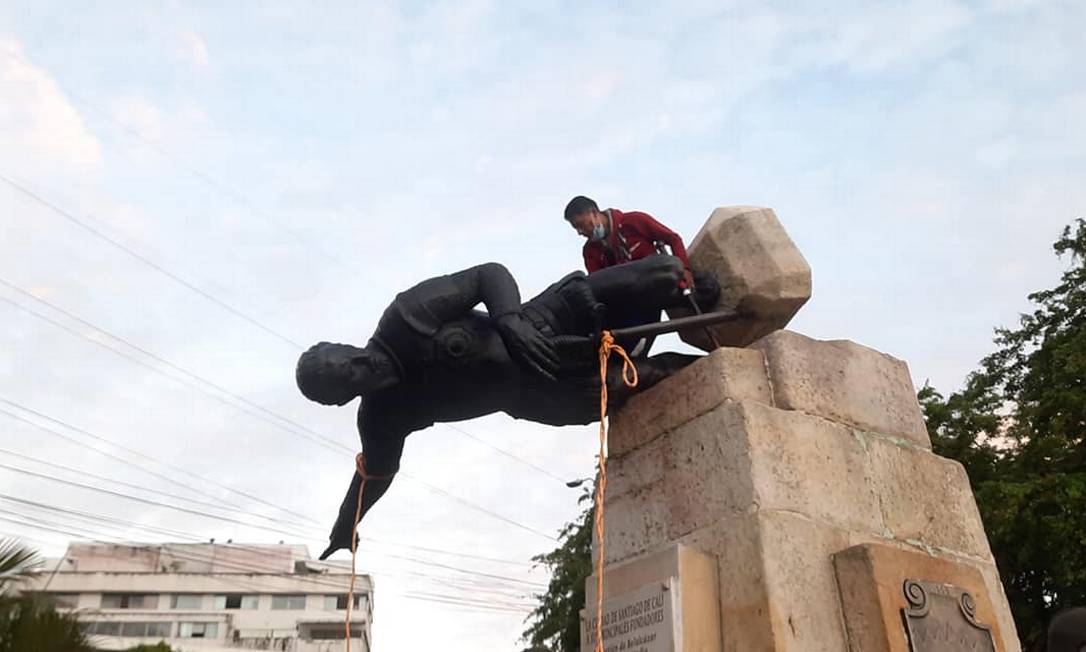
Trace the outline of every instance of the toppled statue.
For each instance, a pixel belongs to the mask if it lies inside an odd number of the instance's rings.
[[[321,404],[342,406],[361,396],[357,423],[365,459],[366,484],[361,514],[365,514],[388,489],[398,468],[406,436],[440,422],[455,422],[502,411],[515,418],[556,426],[592,423],[599,420],[599,374],[594,346],[580,346],[620,316],[625,320],[631,308],[669,308],[686,302],[679,287],[685,268],[674,256],[657,255],[589,274],[571,273],[522,305],[517,284],[506,268],[493,262],[425,281],[399,294],[383,314],[366,347],[322,342],[303,353],[297,365],[296,380],[304,396]],[[635,359],[640,380],[636,388],[627,388],[614,373],[608,375],[609,406],[618,407],[635,392],[646,389],[695,360],[697,356],[667,353]],[[321,559],[340,549],[350,548],[361,477],[356,471]],[[481,302],[487,313],[473,310]]]

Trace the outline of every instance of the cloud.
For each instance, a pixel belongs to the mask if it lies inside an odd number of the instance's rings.
[[[181,53],[200,66],[209,66],[209,56],[208,49],[205,42],[198,34],[191,30],[178,30],[177,35],[180,39],[182,48]]]
[[[18,41],[0,39],[0,162],[7,173],[25,175],[53,175],[59,172],[82,174],[97,172],[102,164],[101,146],[97,139],[87,128],[81,115],[65,96],[51,74],[28,61]]]

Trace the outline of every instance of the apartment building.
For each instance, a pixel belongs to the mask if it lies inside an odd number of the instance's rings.
[[[103,650],[124,650],[139,644],[166,641],[172,648],[189,652],[235,652],[240,649],[291,652],[340,652],[346,649],[345,619],[350,570],[344,563],[313,561],[306,547],[294,545],[78,543],[70,545],[53,570],[42,572],[28,588],[49,596],[59,608],[77,611],[96,647]],[[373,586],[370,576],[357,576],[351,618],[351,652],[370,652]]]

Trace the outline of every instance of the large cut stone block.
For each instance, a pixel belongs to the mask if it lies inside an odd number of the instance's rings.
[[[784,327],[811,296],[811,269],[780,223],[772,209],[746,206],[716,208],[687,249],[693,268],[714,275],[721,286],[721,297],[717,308],[738,310],[748,315],[747,319],[711,327],[721,346],[742,347],[773,331]],[[701,328],[679,333],[683,341],[707,351],[715,348]],[[668,310],[672,317],[685,316],[691,313],[685,309]]]
[[[915,648],[910,646],[903,620],[904,611],[914,614],[910,626],[918,636],[928,632],[938,632],[948,637],[940,647],[937,641],[928,641],[922,649],[992,649],[992,644],[997,652],[1019,652],[1013,623],[1000,617],[1001,613],[1009,616],[1009,610],[996,599],[1003,595],[997,579],[995,594],[983,574],[991,565],[959,561],[879,544],[865,544],[852,547],[834,554],[834,563],[848,637],[848,651],[853,652],[909,652]],[[960,602],[972,607],[970,613]],[[906,593],[906,582],[911,584]],[[925,615],[916,617],[923,610]]]
[[[610,563],[640,553],[731,516],[758,510],[782,510],[848,528],[880,533],[885,530],[864,439],[848,427],[803,413],[779,410],[755,401],[723,404],[622,457],[614,458],[608,462],[607,518],[623,525],[610,527],[607,542],[607,558]],[[641,517],[651,514],[655,519],[650,527]]]
[[[831,559],[833,553],[847,546],[847,532],[795,514],[764,510],[752,514],[738,515],[683,537],[680,542],[718,557],[720,572],[721,622],[723,649],[729,652],[776,651],[805,652],[838,652],[844,649],[845,635]]]
[[[926,450],[906,446],[882,437],[861,435],[867,444],[870,473],[875,482],[886,536],[987,560],[991,560],[991,553],[972,491],[965,470],[958,462],[941,457]]]
[[[847,340],[820,341],[789,331],[778,331],[759,340],[751,347],[765,352],[774,405],[784,409],[801,411],[882,434],[906,439],[914,444],[930,449],[930,441],[906,362]]]
[[[615,412],[610,418],[609,451],[612,456],[619,456],[709,411],[725,402],[745,400],[772,403],[772,397],[766,371],[765,359],[761,351],[735,348],[721,348],[683,369],[651,389],[633,396],[622,409]]]

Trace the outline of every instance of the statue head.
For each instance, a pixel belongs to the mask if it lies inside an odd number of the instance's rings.
[[[326,405],[344,405],[356,397],[393,386],[399,379],[395,364],[388,355],[372,346],[361,348],[350,345],[326,342],[319,342],[301,355],[296,368],[296,382],[302,394],[311,400]]]

